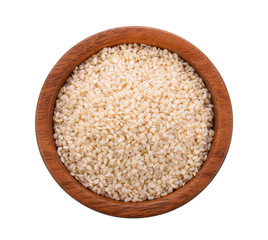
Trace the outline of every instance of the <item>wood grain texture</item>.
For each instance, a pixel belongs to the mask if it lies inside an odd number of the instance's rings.
[[[36,111],[36,136],[40,152],[45,164],[49,171],[56,181],[68,194],[81,203],[90,208],[103,213],[120,217],[145,217],[157,215],[170,211],[183,205],[199,194],[212,180],[220,168],[227,154],[231,139],[232,131],[232,109],[230,99],[225,85],[218,71],[210,61],[200,50],[184,39],[173,34],[162,30],[145,27],[123,27],[108,30],[91,36],[80,42],[72,48],[58,61],[49,74],[42,88],[39,98]],[[167,49],[172,52],[176,52],[180,57],[192,65],[196,71],[203,79],[212,96],[212,100],[215,114],[214,123],[215,136],[207,159],[196,176],[189,181],[186,185],[166,196],[153,200],[136,203],[128,203],[112,200],[98,195],[85,188],[71,176],[60,160],[58,156],[53,138],[53,112],[58,92],[61,87],[77,65],[81,63],[89,57],[104,48],[125,43],[129,43],[146,44]]]

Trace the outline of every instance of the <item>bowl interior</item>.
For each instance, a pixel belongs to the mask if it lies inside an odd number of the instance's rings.
[[[36,133],[39,149],[45,164],[53,177],[66,192],[78,201],[88,207],[100,212],[115,216],[126,217],[144,217],[156,215],[169,211],[181,206],[189,201],[201,192],[210,182],[214,177],[220,168],[228,151],[231,139],[232,131],[232,111],[230,99],[224,83],[220,75],[214,66],[210,61],[200,50],[184,39],[173,34],[162,30],[145,27],[123,27],[105,31],[94,35],[80,42],[68,51],[56,64],[49,74],[44,84],[39,97],[36,113]],[[59,90],[63,85],[76,66],[80,64],[92,55],[96,53],[105,47],[109,47],[127,43],[145,44],[167,49],[178,54],[183,59],[189,63],[196,71],[203,80],[211,94],[214,107],[214,127],[215,135],[207,159],[195,177],[194,177],[184,186],[164,197],[152,200],[137,203],[116,201],[97,195],[84,187],[70,175],[68,171],[59,159],[53,137],[53,115],[55,104]]]

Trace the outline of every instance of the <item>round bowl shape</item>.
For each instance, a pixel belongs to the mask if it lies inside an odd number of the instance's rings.
[[[171,33],[162,30],[146,27],[122,27],[104,31],[87,38],[76,45],[72,48],[58,61],[49,74],[42,88],[39,98],[36,111],[36,135],[39,149],[45,164],[49,171],[56,181],[68,194],[81,203],[90,208],[106,214],[121,217],[146,217],[161,214],[170,211],[183,205],[199,194],[212,180],[220,168],[225,158],[229,148],[232,132],[232,109],[230,99],[224,83],[218,71],[210,61],[200,50],[184,39]],[[113,200],[103,197],[92,192],[81,185],[76,179],[72,177],[59,158],[53,138],[53,113],[58,93],[68,77],[73,71],[75,67],[103,48],[128,43],[145,44],[167,49],[178,54],[183,59],[189,63],[196,71],[203,80],[211,94],[214,107],[214,129],[215,135],[207,159],[195,177],[192,178],[186,185],[163,197],[157,199],[140,202],[125,202]]]

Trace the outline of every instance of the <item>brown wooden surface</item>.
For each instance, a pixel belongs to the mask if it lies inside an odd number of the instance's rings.
[[[115,216],[124,217],[146,217],[161,214],[172,210],[181,206],[189,201],[199,194],[210,182],[214,177],[220,168],[227,154],[231,139],[232,131],[232,111],[230,99],[224,83],[216,68],[202,52],[186,40],[171,33],[162,30],[145,27],[123,27],[108,30],[94,35],[83,40],[68,51],[56,64],[49,74],[42,88],[39,98],[36,111],[36,135],[40,152],[46,166],[51,174],[57,182],[68,194],[81,203],[90,208],[103,213]],[[52,117],[56,99],[59,90],[75,67],[92,55],[105,47],[112,46],[126,43],[142,43],[167,49],[178,54],[182,58],[188,62],[194,67],[196,71],[203,79],[211,94],[214,107],[215,118],[214,125],[215,134],[211,149],[207,159],[196,176],[189,181],[185,186],[164,197],[153,200],[136,203],[128,203],[112,200],[98,195],[85,188],[71,176],[60,160],[56,151],[56,147],[53,138],[53,122]]]

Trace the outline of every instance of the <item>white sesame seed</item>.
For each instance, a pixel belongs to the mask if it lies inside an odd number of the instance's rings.
[[[105,48],[85,61],[76,68],[59,92],[53,117],[54,125],[54,137],[58,155],[68,170],[81,184],[97,194],[110,198],[127,202],[137,202],[162,197],[185,185],[198,171],[206,159],[214,137],[213,124],[213,106],[211,102],[211,96],[204,84],[193,68],[176,54],[162,49],[145,45],[131,44],[126,44],[117,46]]]

